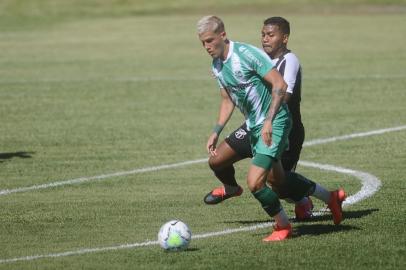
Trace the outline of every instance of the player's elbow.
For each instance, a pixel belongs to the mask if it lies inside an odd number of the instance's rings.
[[[281,76],[280,79],[279,79],[274,83],[273,88],[278,89],[283,96],[286,93],[288,86],[287,84]]]
[[[281,88],[280,88],[284,95],[285,94],[286,94],[287,89],[288,85],[287,84],[283,79],[282,84]]]
[[[285,81],[283,81],[281,87],[280,86],[281,93],[281,97],[284,101],[285,96],[286,98],[287,92],[287,88],[288,86]]]
[[[283,80],[274,85],[274,87],[275,91],[273,91],[273,95],[274,95],[278,98],[282,98],[280,99],[284,100],[284,98],[287,94],[287,85]]]

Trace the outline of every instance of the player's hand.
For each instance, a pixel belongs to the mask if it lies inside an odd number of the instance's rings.
[[[261,133],[262,138],[264,142],[267,146],[271,146],[272,142],[272,122],[270,119],[266,119],[264,122],[263,127]]]
[[[216,147],[218,139],[218,137],[217,133],[212,133],[209,138],[207,142],[206,148],[207,148],[208,153],[212,156],[216,156],[217,154]]]

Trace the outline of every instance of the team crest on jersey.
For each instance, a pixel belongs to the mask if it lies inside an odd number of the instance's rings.
[[[244,139],[244,138],[247,134],[247,132],[243,129],[242,128],[238,129],[235,133],[235,137],[238,139]]]
[[[243,52],[247,51],[246,47],[242,46],[240,48],[239,46],[239,50],[241,53],[245,53]]]

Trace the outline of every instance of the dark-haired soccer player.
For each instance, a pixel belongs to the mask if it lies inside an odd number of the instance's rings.
[[[272,60],[274,65],[282,75],[287,85],[287,92],[284,97],[284,102],[286,102],[292,115],[293,124],[291,132],[289,134],[289,148],[283,152],[281,159],[283,168],[286,172],[286,177],[277,169],[271,169],[268,180],[280,198],[287,198],[296,202],[295,209],[296,218],[300,220],[306,219],[310,217],[313,206],[311,200],[307,196],[312,195],[320,199],[329,204],[331,197],[337,197],[340,202],[340,206],[345,197],[344,191],[340,190],[330,193],[322,187],[298,174],[294,173],[300,154],[304,138],[304,128],[301,119],[300,109],[301,91],[301,68],[298,59],[291,51],[287,49],[287,45],[290,33],[290,26],[288,21],[281,17],[272,17],[265,20],[262,30],[262,45],[264,50]],[[204,201],[208,204],[216,204],[228,198],[241,195],[243,190],[237,183],[234,174],[235,173],[233,163],[245,158],[252,157],[252,152],[249,138],[250,132],[245,123],[242,126],[230,134],[211,154],[209,160],[209,164],[215,175],[223,184],[223,186],[215,189],[204,197]],[[337,224],[341,221],[341,214],[337,218],[333,211],[334,222]],[[277,177],[273,176],[278,173]],[[341,209],[337,212],[341,213]]]

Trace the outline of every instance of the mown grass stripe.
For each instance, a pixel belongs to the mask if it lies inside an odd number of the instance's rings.
[[[110,178],[130,175],[155,171],[180,167],[199,163],[203,163],[207,161],[207,157],[202,159],[200,159],[176,163],[150,167],[141,168],[127,171],[123,171],[114,173],[104,174],[96,176],[84,177],[74,179],[57,181],[49,183],[24,187],[17,188],[13,189],[8,189],[0,190],[0,196],[8,195],[14,193],[18,193],[39,190],[50,188],[83,183],[85,182],[98,181]],[[406,129],[406,124],[405,126],[401,126],[370,131],[368,132],[354,133],[352,134],[328,138],[312,140],[304,143],[303,147],[307,147],[322,144],[338,141],[347,140],[355,138],[382,134],[390,132],[398,131]]]
[[[378,190],[381,185],[381,181],[374,176],[368,173],[344,168],[326,164],[320,164],[312,162],[302,161],[301,160],[300,165],[329,171],[352,175],[362,181],[362,187],[360,191],[346,199],[345,204],[347,206],[354,204],[374,194]],[[54,253],[21,257],[6,259],[0,259],[0,263],[12,263],[22,261],[30,261],[45,258],[55,258],[99,252],[112,251],[157,245],[159,241],[152,241],[148,240],[140,243],[124,244],[114,246],[104,247],[88,248],[69,251],[58,253]],[[260,223],[250,226],[230,229],[226,229],[221,231],[204,233],[193,235],[191,239],[201,239],[225,235],[241,232],[246,232],[264,228],[270,227],[275,223],[271,222]],[[323,215],[327,211],[321,210],[313,214],[316,216]]]

